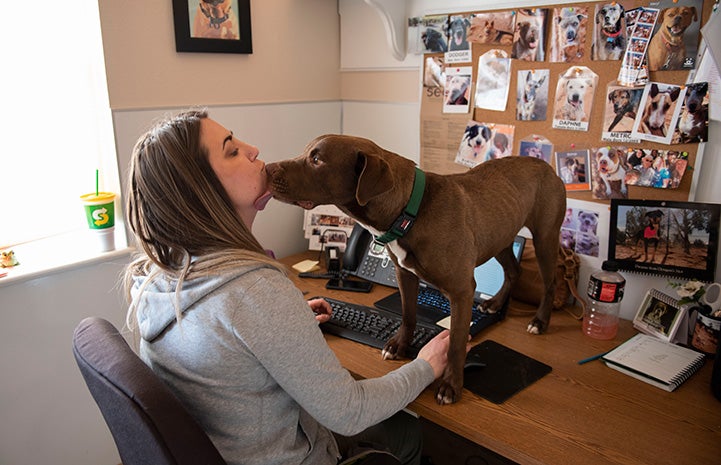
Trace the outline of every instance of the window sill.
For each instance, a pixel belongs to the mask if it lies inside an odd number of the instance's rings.
[[[128,246],[123,224],[117,224],[115,230],[115,241],[116,249],[108,252],[99,252],[94,237],[90,236],[91,232],[83,229],[11,247],[14,252],[19,265],[8,268],[0,268],[0,275],[7,273],[4,277],[0,277],[0,288],[56,273],[62,272],[89,265],[128,256],[133,252],[134,248]]]

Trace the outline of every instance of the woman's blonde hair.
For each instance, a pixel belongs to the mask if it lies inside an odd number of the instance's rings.
[[[209,163],[207,148],[201,144],[200,130],[201,120],[209,117],[205,109],[184,111],[176,116],[164,118],[138,139],[132,154],[128,178],[125,207],[126,220],[142,253],[127,268],[125,274],[125,289],[130,305],[126,322],[131,329],[135,327],[136,302],[130,296],[134,276],[146,277],[144,286],[161,273],[176,282],[176,298],[185,280],[198,276],[218,272],[238,265],[240,261],[263,262],[280,269],[281,265],[267,255],[261,245],[237,213],[229,197]],[[176,300],[176,313],[180,321],[180,309]]]

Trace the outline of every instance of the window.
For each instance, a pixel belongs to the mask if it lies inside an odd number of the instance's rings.
[[[0,188],[0,248],[5,247],[86,227],[79,196],[95,190],[97,169],[100,189],[119,192],[117,165],[107,89],[97,0],[80,0],[69,3],[52,0],[40,0],[33,3],[33,17],[6,22],[1,29],[3,84],[0,88],[0,101],[3,105],[0,127],[0,156],[2,167]]]

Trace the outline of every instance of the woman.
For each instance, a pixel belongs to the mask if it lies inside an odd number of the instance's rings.
[[[131,303],[126,322],[140,337],[140,356],[175,392],[206,431],[229,464],[335,464],[359,440],[375,442],[388,436],[387,447],[405,463],[420,463],[420,442],[417,421],[408,426],[408,414],[395,415],[441,374],[447,363],[448,331],[441,334],[420,351],[417,359],[380,378],[356,381],[344,370],[324,339],[317,323],[328,320],[331,306],[321,299],[306,302],[284,273],[281,265],[266,255],[251,230],[255,216],[269,201],[265,169],[257,148],[233,137],[233,133],[208,117],[205,111],[189,111],[159,123],[139,139],[132,154],[126,205],[127,221],[143,254],[128,267],[125,281]]]

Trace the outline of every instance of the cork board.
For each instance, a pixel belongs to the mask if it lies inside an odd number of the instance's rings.
[[[588,2],[575,5],[587,10],[587,37],[575,62],[550,62],[553,23],[552,12],[554,8],[569,8],[571,4],[542,6],[549,12],[545,20],[545,42],[542,50],[545,54],[543,61],[510,60],[510,83],[504,111],[476,108],[472,99],[466,112],[444,113],[444,91],[442,87],[423,87],[421,101],[421,168],[428,171],[445,174],[464,172],[470,168],[454,161],[469,120],[497,125],[510,125],[515,126],[512,145],[509,149],[512,155],[519,155],[522,142],[541,135],[553,144],[553,153],[613,146],[623,146],[644,149],[671,150],[688,153],[688,167],[677,188],[666,189],[628,185],[627,198],[636,199],[688,201],[691,189],[694,169],[700,169],[695,162],[699,143],[669,145],[645,140],[638,142],[609,142],[601,139],[606,123],[607,85],[614,84],[618,77],[622,62],[618,60],[606,61],[592,60],[592,36],[594,29],[594,18],[597,5],[603,6],[609,2]],[[553,110],[559,78],[573,66],[586,67],[597,75],[592,106],[588,114],[587,131],[554,128]],[[518,121],[516,113],[516,90],[519,71],[536,70],[548,69],[548,107],[546,120]],[[491,50],[503,50],[510,58],[514,52],[511,41],[503,39],[491,44],[471,43],[472,60],[468,63],[446,64],[446,68],[459,67],[468,69],[472,77],[471,93],[475,92],[479,57]],[[649,71],[649,81],[683,86],[689,78],[689,70],[671,70],[667,71]],[[574,199],[608,203],[608,200],[594,198],[590,184],[588,190],[568,190],[567,196]],[[713,2],[705,0],[697,25],[700,29],[711,13]],[[621,2],[626,10],[649,6],[638,1]],[[480,12],[453,13],[453,16],[475,13],[500,13],[514,10],[491,10]],[[442,53],[425,53],[424,60],[443,57]],[[555,169],[555,156],[551,161]],[[424,81],[427,72],[424,65]]]

